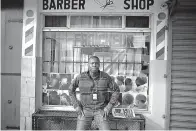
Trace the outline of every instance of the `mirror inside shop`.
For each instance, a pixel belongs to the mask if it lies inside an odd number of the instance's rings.
[[[63,106],[73,106],[73,105],[70,99],[68,90],[71,83],[74,78],[82,72],[88,71],[88,60],[90,56],[94,55],[99,57],[100,61],[100,70],[106,72],[119,87],[120,89],[120,96],[115,106],[128,106],[134,109],[139,110],[148,110],[149,102],[149,67],[150,37],[150,33],[125,33],[103,32],[44,32],[43,53],[43,66],[42,89],[42,100],[43,106],[52,106],[56,105]],[[76,90],[76,97],[80,102],[80,92],[78,87]]]

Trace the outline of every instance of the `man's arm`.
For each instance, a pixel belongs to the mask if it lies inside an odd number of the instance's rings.
[[[79,103],[76,97],[76,88],[78,87],[79,83],[79,81],[80,75],[78,76],[74,79],[69,87],[69,93],[71,101],[73,104],[74,108],[79,107]]]
[[[112,94],[110,100],[108,104],[105,108],[109,111],[111,110],[111,109],[118,101],[119,96],[120,92],[119,86],[114,82],[110,76],[108,76],[108,81],[109,79],[108,86],[110,89],[110,91],[111,89],[113,93]]]

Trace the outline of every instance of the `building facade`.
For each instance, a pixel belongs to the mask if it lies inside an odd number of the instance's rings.
[[[6,96],[8,82],[3,79],[10,79],[10,76],[3,76],[10,72],[2,72],[3,83],[4,100],[3,112],[9,113],[8,108],[15,114],[20,111],[20,115],[16,117],[12,118],[13,123],[9,127],[19,127],[19,122],[14,125],[14,119],[20,119],[20,128],[25,130],[32,129],[32,114],[39,109],[45,110],[66,111],[75,111],[69,99],[68,87],[74,77],[87,69],[88,58],[92,55],[97,55],[101,61],[101,69],[111,75],[121,88],[121,100],[118,102],[123,105],[123,96],[127,94],[133,95],[133,102],[128,104],[136,105],[137,95],[143,95],[145,99],[144,108],[136,108],[134,113],[143,114],[146,120],[145,126],[146,130],[177,129],[195,129],[194,104],[194,81],[195,75],[194,60],[195,28],[194,1],[188,1],[180,0],[176,1],[154,0],[125,0],[121,1],[115,0],[36,0],[24,0],[24,4],[23,13],[23,22],[20,23],[21,27],[18,26],[22,32],[20,49],[16,50],[21,53],[21,68],[21,74],[17,77],[22,80],[18,84],[20,95],[14,96],[20,100],[14,104],[10,100],[14,99]],[[132,88],[125,92],[128,80],[131,80]],[[9,126],[9,119],[4,115],[3,125]],[[3,48],[13,49],[12,44],[3,44]],[[4,18],[5,24],[11,20],[6,17],[7,10],[5,10]],[[12,32],[10,24],[3,28]],[[5,37],[5,43],[10,39]],[[6,59],[7,55],[5,54],[2,58]],[[17,9],[10,14],[15,14]],[[6,69],[6,64],[2,69]],[[20,107],[15,105],[20,103]],[[13,88],[15,83],[11,86]],[[13,108],[8,107],[12,105]]]
[[[88,58],[92,55],[97,55],[101,60],[101,70],[105,71],[114,78],[121,88],[125,88],[125,79],[131,79],[133,85],[132,90],[126,92],[122,92],[122,96],[131,91],[135,100],[138,94],[144,95],[146,105],[144,109],[137,109],[136,112],[144,114],[147,121],[146,128],[153,129],[163,129],[165,125],[165,118],[164,120],[166,101],[166,80],[163,75],[166,74],[167,48],[167,33],[166,29],[168,18],[168,10],[167,5],[163,0],[156,1],[152,0],[122,1],[111,1],[97,0],[93,1],[87,0],[51,0],[36,1],[24,0],[23,22],[22,68],[21,81],[21,122],[20,129],[28,128],[26,125],[31,122],[31,116],[34,111],[39,108],[46,110],[73,110],[72,104],[63,101],[68,93],[68,87],[74,77],[78,74],[87,69]],[[138,89],[140,85],[144,85],[142,92]],[[138,77],[142,78],[141,82],[136,82]],[[160,106],[155,105],[160,103]]]

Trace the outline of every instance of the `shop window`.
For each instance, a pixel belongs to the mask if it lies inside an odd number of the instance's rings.
[[[67,25],[67,16],[45,16],[45,27],[66,27]]]
[[[149,16],[126,16],[126,28],[149,28]]]
[[[92,26],[92,17],[90,16],[71,16],[71,19],[70,24],[71,28],[91,28]]]
[[[122,28],[122,16],[71,16],[70,24],[71,28]]]
[[[93,23],[94,21],[93,26],[95,28],[122,28],[122,17],[120,16],[94,16],[93,19]],[[97,24],[98,23],[100,24]]]
[[[52,106],[56,105],[61,106],[72,106],[69,96],[68,92],[68,88],[74,78],[79,74],[84,71],[88,71],[88,58],[93,55],[99,56],[101,62],[100,66],[100,70],[108,73],[119,86],[122,94],[120,99],[119,104],[124,105],[129,105],[133,106],[136,110],[148,110],[149,104],[148,95],[149,97],[148,89],[149,91],[149,74],[148,70],[149,66],[150,43],[151,33],[137,32],[138,33],[130,32],[123,32],[101,31],[84,31],[43,31],[43,38],[42,53],[43,61],[42,68],[43,66],[42,93],[42,101],[44,106]],[[92,17],[92,23],[98,23],[99,26],[101,21],[102,17]],[[78,28],[82,27],[79,23],[83,23],[83,27],[88,26],[83,22],[79,22],[77,25]],[[79,94],[76,95],[79,101]],[[106,24],[110,20],[105,20]],[[87,24],[90,20],[86,19]],[[72,17],[75,19],[80,19],[76,17]],[[115,25],[115,21],[113,24]]]

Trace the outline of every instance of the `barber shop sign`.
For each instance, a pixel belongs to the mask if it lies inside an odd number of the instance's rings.
[[[42,0],[42,11],[46,11],[44,12],[51,11],[80,11],[91,12],[100,11],[114,12],[127,11],[148,11],[152,9],[155,4],[156,1],[154,0]],[[159,1],[161,0],[157,0]]]

